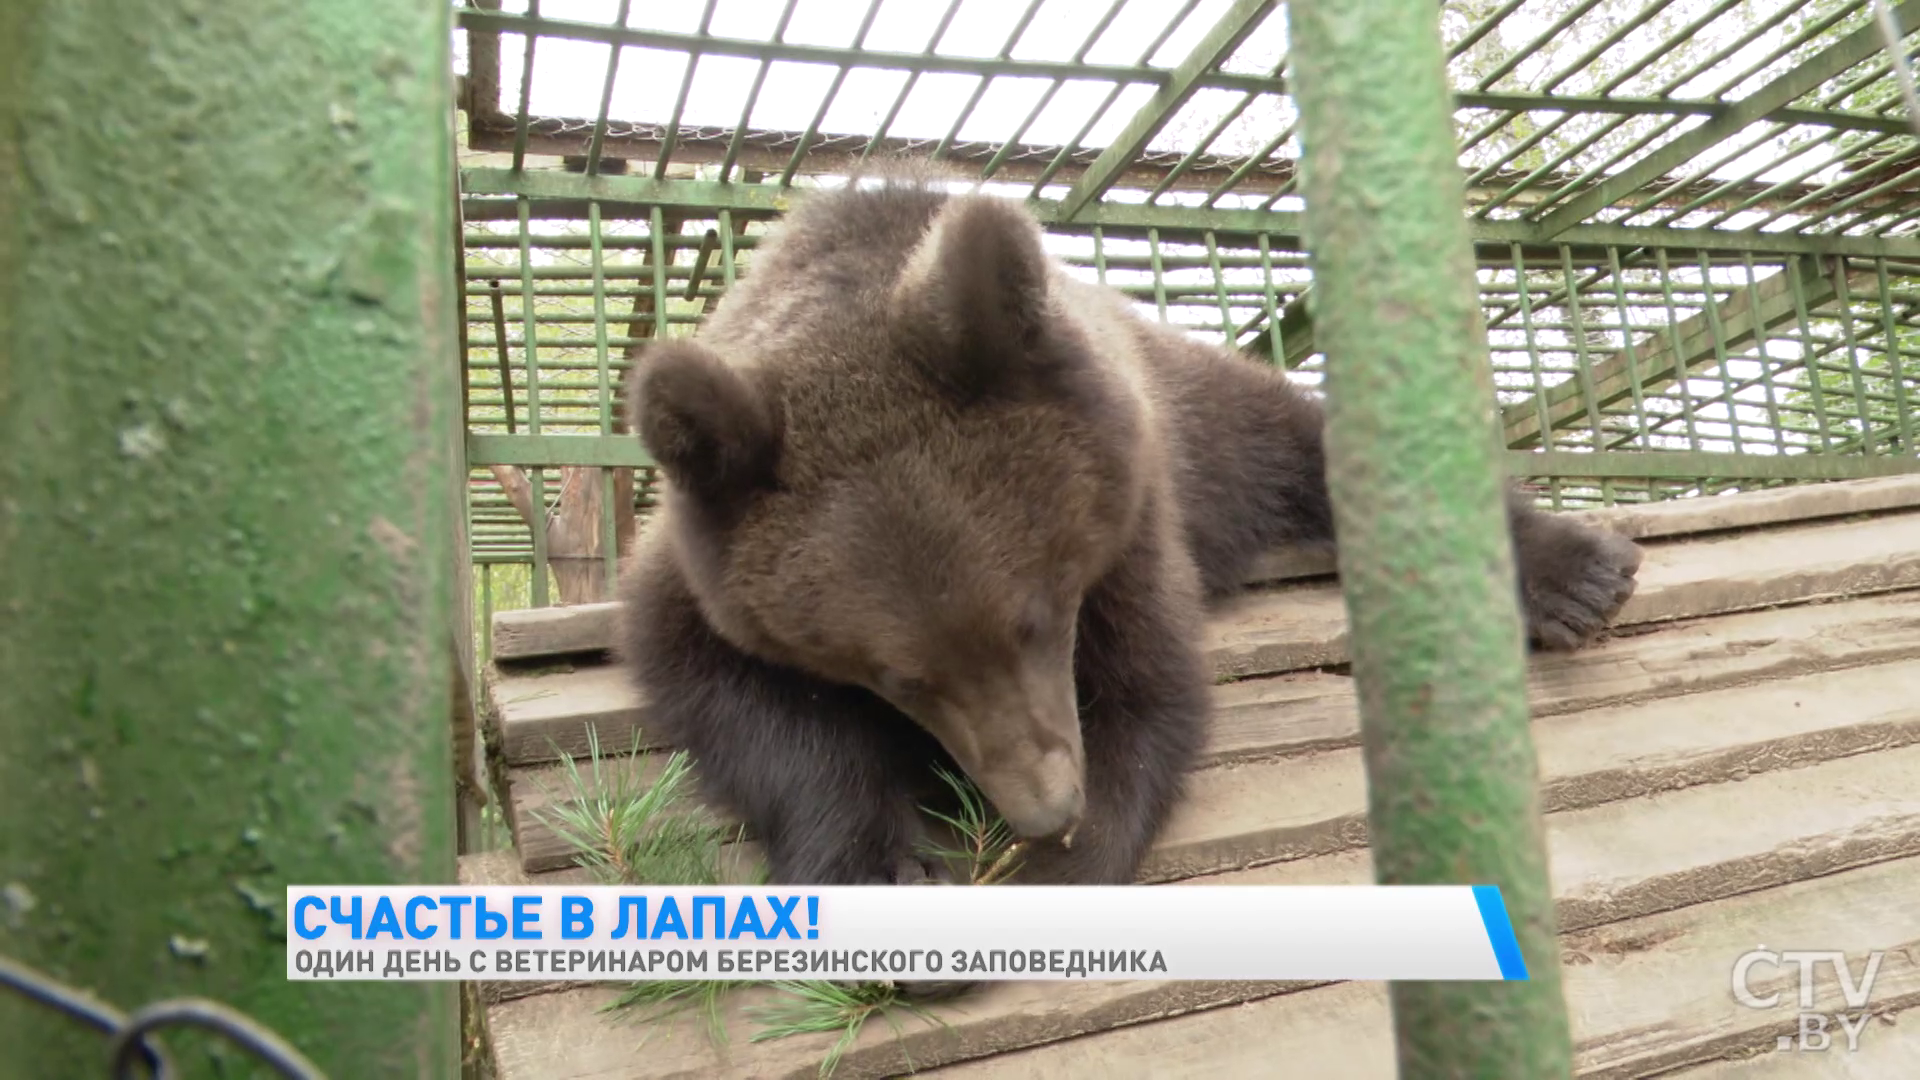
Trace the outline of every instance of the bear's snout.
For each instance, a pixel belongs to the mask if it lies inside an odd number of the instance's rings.
[[[1029,776],[1009,777],[997,783],[983,783],[982,787],[1011,830],[1022,838],[1038,839],[1071,833],[1084,816],[1086,806],[1080,765],[1069,750],[1060,747],[1043,754]]]

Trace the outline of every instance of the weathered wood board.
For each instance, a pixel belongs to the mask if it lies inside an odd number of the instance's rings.
[[[1624,535],[1645,541],[1894,510],[1920,505],[1920,477],[1894,477],[1810,485],[1725,497],[1683,500],[1643,507],[1621,507],[1571,513]],[[499,662],[608,649],[613,639],[617,603],[608,602],[495,613],[492,657]],[[1281,551],[1265,556],[1247,578],[1250,586],[1331,574],[1335,568],[1328,553],[1316,551]],[[1717,571],[1734,571],[1740,568],[1680,559],[1669,581],[1643,570],[1641,592],[1659,592],[1674,585],[1719,580]],[[1780,557],[1791,565],[1793,543],[1773,553],[1776,565],[1749,568],[1742,578],[1782,592],[1791,584],[1781,579]],[[1648,614],[1670,608],[1695,608],[1692,614],[1707,614],[1696,599],[1682,594],[1656,606],[1640,601]],[[1808,599],[1811,595],[1788,596],[1786,600],[1757,600],[1747,606]],[[1655,544],[1648,562],[1658,565],[1664,557],[1655,553],[1674,544]],[[1622,614],[1623,623],[1646,620],[1631,610]],[[1709,544],[1739,542],[1737,537],[1714,537]],[[1310,660],[1295,667],[1340,662],[1333,660]],[[1323,585],[1314,591],[1322,593],[1334,591]],[[1912,527],[1910,515],[1898,515]]]
[[[1724,698],[1701,698],[1696,695],[1920,656],[1920,594],[1898,594],[1795,609],[1755,612],[1610,641],[1587,651],[1536,659],[1530,680],[1535,713],[1540,718],[1611,706],[1643,705],[1647,719],[1636,723],[1628,712],[1613,722],[1655,735],[1692,729],[1691,715],[1702,708],[1742,714],[1772,693],[1762,688]],[[1210,765],[1245,764],[1198,773],[1189,802],[1214,814],[1234,805],[1233,791],[1248,792],[1241,801],[1264,806],[1266,784],[1290,784],[1287,804],[1312,814],[1330,804],[1316,801],[1332,782],[1297,778],[1326,764],[1279,760],[1358,746],[1358,716],[1350,680],[1339,676],[1311,674],[1217,686],[1215,718],[1206,761]],[[1573,805],[1598,799],[1609,786],[1621,794],[1655,790],[1719,771],[1760,768],[1772,757],[1783,765],[1881,739],[1900,741],[1911,735],[1884,735],[1863,722],[1837,732],[1800,735],[1780,747],[1761,742],[1729,746],[1720,758],[1712,746],[1697,747],[1698,758],[1595,767],[1589,776],[1569,761],[1548,785],[1548,798]],[[517,842],[528,871],[567,865],[572,855],[540,818],[550,796],[568,791],[560,765],[514,769],[510,791]],[[1156,878],[1201,871],[1225,849],[1252,858],[1257,850],[1217,836],[1151,867]],[[1282,844],[1285,831],[1263,833],[1277,846],[1259,857],[1311,854],[1316,844],[1361,842],[1349,815],[1335,825],[1310,816],[1295,824],[1314,827],[1306,850]],[[1348,753],[1339,766],[1342,815],[1364,814],[1357,753]],[[1869,675],[1832,684],[1861,688],[1876,701],[1905,693],[1901,680]],[[604,759],[601,768],[614,776],[658,769],[658,755]],[[1543,761],[1562,730],[1570,740],[1603,725],[1538,725]],[[1245,817],[1217,818],[1221,829],[1239,828]],[[1688,702],[1660,708],[1654,703],[1684,695]],[[1864,689],[1869,684],[1893,686],[1886,691]],[[1909,733],[1904,721],[1886,721]],[[1850,715],[1827,710],[1828,719]]]
[[[1650,554],[1641,572],[1645,582],[1616,622],[1615,639],[1635,624],[1665,623],[1846,596],[1869,596],[1893,589],[1920,586],[1920,514],[1672,546]],[[589,726],[598,732],[603,752],[631,748],[641,716],[642,697],[614,664],[584,662],[544,673],[502,672],[492,690],[507,762],[520,765],[585,754]],[[1344,606],[1336,587],[1324,586],[1251,593],[1228,602],[1209,625],[1206,645],[1217,675],[1241,679],[1345,662]],[[1533,668],[1552,670],[1564,657],[1537,653]],[[1609,644],[1604,642],[1574,655],[1589,656]],[[1230,709],[1234,695],[1227,691],[1222,705]]]
[[[1774,1050],[1780,1036],[1797,1030],[1790,972],[1752,979],[1756,993],[1786,989],[1776,1009],[1750,1009],[1733,998],[1731,973],[1739,957],[1762,943],[1816,941],[1845,953],[1860,972],[1870,951],[1886,951],[1874,988],[1873,1006],[1890,1011],[1920,1005],[1920,859],[1908,858],[1564,936],[1566,993],[1576,1046],[1576,1075],[1595,1080],[1625,1080],[1737,1054]],[[1395,1075],[1385,984],[1343,983],[1249,1003],[922,1073],[948,1080],[1019,1080],[1075,1076],[1133,1076],[1178,1077],[1265,1078],[1282,1062],[1288,1074],[1343,1080],[1391,1080]],[[1837,981],[1821,985],[1816,1009],[1843,1009]],[[1841,1076],[1835,1056],[1825,1059],[1829,1070],[1806,1075]],[[1871,1022],[1860,1043],[1866,1047],[1882,1026]]]

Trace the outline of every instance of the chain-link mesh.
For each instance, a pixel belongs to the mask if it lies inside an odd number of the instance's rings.
[[[117,1080],[168,1080],[179,1075],[150,1037],[168,1027],[192,1027],[216,1034],[244,1050],[288,1080],[325,1080],[325,1075],[282,1037],[240,1012],[214,1001],[195,998],[170,999],[152,1003],[128,1014],[15,961],[0,956],[0,985],[32,1001],[100,1032],[108,1041],[107,1074]]]

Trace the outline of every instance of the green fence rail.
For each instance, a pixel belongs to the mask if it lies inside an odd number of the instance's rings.
[[[242,5],[165,0],[130,10],[109,0],[30,0],[0,9],[0,591],[0,953],[125,1009],[188,995],[223,1001],[275,1029],[334,1077],[451,1077],[460,1066],[453,983],[288,982],[286,885],[379,884],[454,880],[448,652],[456,527],[445,492],[458,479],[448,12],[442,0],[260,0]],[[0,1076],[104,1076],[102,1036],[0,990]],[[243,1051],[202,1033],[172,1031],[162,1038],[183,1077],[259,1075]]]
[[[1328,476],[1333,499],[1369,790],[1369,842],[1376,878],[1384,884],[1494,884],[1501,888],[1529,977],[1522,983],[1393,983],[1390,992],[1400,1077],[1535,1080],[1571,1076],[1571,1055],[1527,701],[1523,640],[1497,447],[1489,428],[1489,379],[1447,113],[1441,47],[1432,6],[1424,0],[1311,0],[1294,4],[1292,26],[1316,280],[1322,292],[1317,322],[1328,347]]]

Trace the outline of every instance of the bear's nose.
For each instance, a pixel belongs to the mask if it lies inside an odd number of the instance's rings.
[[[1023,838],[1038,839],[1071,833],[1085,815],[1086,806],[1079,768],[1073,755],[1064,748],[1049,751],[1041,756],[1036,768],[1027,776],[1016,782],[1014,792],[1003,791],[998,798],[989,793],[1010,828]]]

